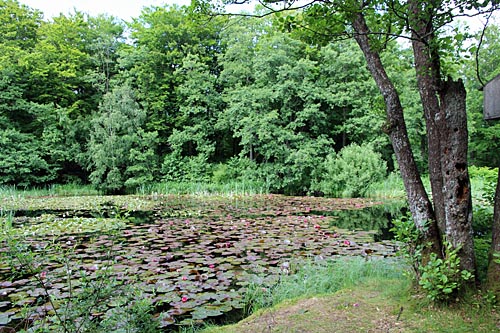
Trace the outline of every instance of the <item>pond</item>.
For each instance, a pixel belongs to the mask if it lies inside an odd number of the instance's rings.
[[[11,223],[8,239],[14,239],[19,253],[32,253],[36,263],[36,269],[28,270],[9,258],[9,249],[4,239],[1,250],[3,257],[0,263],[0,326],[16,327],[29,325],[34,319],[53,314],[58,310],[57,305],[84,290],[84,283],[96,283],[105,278],[121,285],[132,285],[153,303],[155,312],[165,330],[177,329],[178,325],[198,324],[207,319],[216,320],[232,316],[238,320],[243,312],[245,287],[256,281],[264,286],[272,286],[286,270],[291,260],[302,258],[327,259],[339,256],[360,256],[386,257],[395,255],[396,246],[390,239],[390,219],[401,210],[398,206],[384,205],[380,202],[358,199],[332,199],[309,197],[290,197],[275,195],[255,195],[251,196],[178,196],[55,197],[19,199],[14,201],[4,201],[6,209],[12,212],[11,217],[4,214],[2,224]],[[101,321],[117,307],[128,302],[119,295],[110,295],[103,306],[90,315]],[[60,302],[50,303],[47,294]]]

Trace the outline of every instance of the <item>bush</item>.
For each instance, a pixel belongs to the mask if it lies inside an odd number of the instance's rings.
[[[168,182],[172,181],[179,182],[209,182],[211,164],[207,162],[207,157],[203,154],[192,156],[182,156],[176,152],[165,155],[165,157],[162,166],[163,180]]]
[[[482,207],[484,206],[475,205],[473,208],[473,229],[475,237],[487,238],[491,238],[491,234],[493,221],[493,207],[489,206]]]
[[[215,166],[213,171],[212,180],[217,184],[225,184],[236,181],[245,180],[254,180],[255,176],[256,168],[255,162],[247,158],[243,157],[233,157],[225,163],[221,163]]]
[[[434,301],[446,302],[449,301],[460,292],[467,282],[473,278],[473,274],[469,271],[460,269],[460,259],[457,255],[461,248],[459,247],[454,248],[451,243],[444,239],[444,258],[439,258],[435,253],[431,253],[429,261],[424,265],[422,262],[422,251],[426,245],[422,241],[422,232],[416,228],[410,214],[409,216],[393,221],[395,227],[390,230],[395,233],[395,239],[403,243],[399,254],[403,256],[412,267],[415,275],[415,279],[425,292],[428,298]]]
[[[489,251],[491,247],[491,238],[487,239],[479,238],[474,238],[474,250],[476,257],[476,261],[478,277],[480,281],[485,281],[489,263]]]
[[[449,301],[458,293],[465,284],[465,282],[470,280],[474,277],[468,270],[460,270],[460,259],[458,256],[459,247],[455,248],[449,242],[445,241],[445,257],[442,259],[437,257],[436,253],[431,253],[430,259],[427,265],[421,267],[422,274],[419,283],[426,292],[427,293],[427,297],[433,301]]]
[[[343,148],[337,156],[330,154],[324,163],[325,170],[319,185],[320,189],[324,194],[329,196],[358,197],[366,195],[371,184],[380,181],[385,177],[387,170],[386,162],[382,159],[381,154],[375,152],[370,145],[362,145],[352,144]]]

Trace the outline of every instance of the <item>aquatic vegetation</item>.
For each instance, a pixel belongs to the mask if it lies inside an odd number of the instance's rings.
[[[67,284],[71,283],[74,293],[79,293],[81,276],[92,281],[98,279],[102,268],[108,269],[113,279],[124,285],[133,285],[139,289],[144,297],[150,300],[161,326],[196,324],[208,318],[215,318],[244,311],[244,291],[249,284],[258,282],[264,285],[274,285],[283,274],[290,274],[287,263],[296,258],[314,258],[318,260],[341,256],[393,256],[396,246],[390,241],[374,242],[375,230],[369,231],[341,229],[335,226],[335,216],[326,216],[326,212],[364,208],[381,203],[358,199],[331,199],[308,197],[289,197],[273,195],[250,196],[160,196],[138,197],[133,196],[58,198],[29,198],[21,205],[12,203],[11,226],[8,233],[9,237],[18,239],[38,260],[37,277],[26,273],[15,275],[15,271],[22,272],[22,267],[12,261],[2,260],[0,266],[0,308],[4,313],[1,322],[5,325],[25,320],[23,307],[41,315],[47,314],[47,298],[40,286],[42,279],[50,295],[62,303],[68,295]],[[103,317],[119,305],[118,299],[108,303],[108,309],[102,309]],[[71,270],[56,258],[64,253],[72,264]],[[1,250],[4,256],[7,252],[5,241]]]

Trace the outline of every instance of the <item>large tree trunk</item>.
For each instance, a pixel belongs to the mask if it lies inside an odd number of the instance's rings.
[[[468,143],[466,109],[465,99],[466,91],[461,81],[455,82],[450,79],[444,83],[441,79],[440,60],[436,47],[437,43],[432,24],[433,14],[436,9],[435,3],[416,0],[409,1],[410,27],[417,80],[425,118],[429,150],[429,170],[434,208],[440,235],[445,236],[447,241],[452,244],[454,248],[460,247],[459,255],[462,269],[466,269],[475,274],[476,270],[472,229],[472,206],[469,177],[467,167],[467,151]]]
[[[467,163],[468,141],[466,106],[466,91],[462,81],[454,81],[450,79],[443,84],[441,92],[441,111],[436,124],[440,130],[441,142],[441,150],[440,159],[442,167],[442,195],[444,200],[445,226],[444,232],[448,241],[452,244],[454,248],[461,247],[459,254],[461,261],[461,267],[475,273],[476,269],[473,238],[472,221],[472,206],[471,189]]]
[[[433,252],[440,255],[440,239],[435,222],[435,218],[431,203],[424,187],[413,156],[404,119],[403,110],[398,94],[387,74],[381,60],[378,52],[373,50],[369,38],[370,32],[365,20],[364,15],[360,12],[355,14],[352,23],[356,33],[355,38],[365,57],[370,72],[383,96],[386,107],[387,120],[386,131],[389,134],[394,151],[405,187],[410,211],[417,228],[423,232],[424,237],[423,241],[433,245],[427,248],[423,255],[424,262],[427,260],[429,253]]]
[[[499,171],[497,184],[494,205],[494,215],[492,233],[492,243],[487,278],[487,283],[488,289],[495,293],[498,299],[500,299],[500,263],[496,263],[495,260],[500,260],[500,258],[493,257],[493,253],[500,253],[500,166]]]
[[[429,53],[428,44],[419,40],[420,35],[430,36],[426,31],[427,25],[423,25],[422,31],[413,30],[412,35],[412,44],[415,60],[415,67],[417,74],[417,83],[424,113],[428,150],[428,161],[430,181],[435,214],[438,227],[441,231],[445,229],[444,222],[444,198],[442,192],[443,185],[442,172],[442,168],[440,160],[441,147],[440,132],[439,126],[435,123],[440,111],[439,102],[437,91],[439,90],[440,82],[439,65],[433,62]]]

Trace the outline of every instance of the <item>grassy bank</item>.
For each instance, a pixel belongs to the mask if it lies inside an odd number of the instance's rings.
[[[276,332],[444,332],[497,332],[500,328],[500,316],[492,300],[488,295],[472,294],[468,296],[460,303],[449,305],[436,305],[431,303],[414,289],[410,276],[404,273],[404,268],[399,261],[381,259],[369,261],[359,258],[353,258],[327,262],[309,262],[293,274],[283,277],[279,284],[269,289],[258,285],[250,286],[247,296],[253,314],[236,324],[224,326],[208,326],[200,331],[205,333]]]

